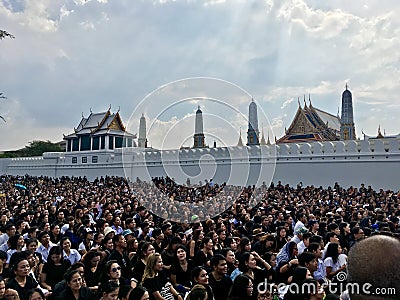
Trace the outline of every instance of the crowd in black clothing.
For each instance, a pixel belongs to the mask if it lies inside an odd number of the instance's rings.
[[[169,178],[155,178],[149,183],[138,180],[132,183],[120,177],[102,177],[90,182],[86,178],[68,177],[57,178],[2,175],[0,179],[0,201],[2,205],[0,221],[0,298],[7,296],[1,292],[2,280],[8,294],[17,291],[22,300],[32,300],[33,291],[51,299],[146,299],[147,295],[152,299],[180,299],[186,296],[190,299],[264,299],[273,298],[292,299],[290,291],[275,290],[277,295],[257,288],[267,280],[269,284],[286,285],[311,280],[317,287],[336,280],[339,272],[346,272],[348,265],[347,257],[354,245],[368,237],[379,234],[399,238],[400,192],[377,190],[365,186],[344,188],[337,184],[328,188],[300,185],[293,187],[279,183],[260,187],[235,187],[215,183],[211,180],[199,185],[179,185]],[[324,292],[310,294],[300,299],[319,299]]]

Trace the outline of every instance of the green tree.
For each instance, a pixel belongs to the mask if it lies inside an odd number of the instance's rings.
[[[0,153],[0,157],[9,157],[7,158],[14,157],[24,157],[41,156],[43,153],[48,152],[64,152],[64,151],[60,146],[59,144],[53,143],[47,140],[48,141],[33,141],[23,148],[15,151],[6,151],[5,153],[1,154]]]
[[[48,140],[46,141],[33,141],[28,144],[24,149],[21,149],[23,156],[40,156],[45,152],[62,152],[63,150],[58,144],[54,144]]]

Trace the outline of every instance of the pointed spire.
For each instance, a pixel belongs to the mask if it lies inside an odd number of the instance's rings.
[[[110,103],[108,110],[109,112],[111,109],[111,105]]]
[[[243,145],[242,137],[241,132],[241,128],[240,126],[240,130],[239,139],[237,145],[238,147],[242,147]]]
[[[381,129],[380,124],[378,128],[378,133],[377,138],[383,138],[384,137],[381,132]]]
[[[82,111],[82,118],[84,118],[84,115]]]
[[[311,99],[310,96],[310,92],[309,94],[309,106],[312,107]]]
[[[304,108],[307,108],[305,95],[304,93]]]
[[[92,115],[92,108],[90,108],[90,112]]]
[[[298,96],[298,106],[301,107],[300,101]]]
[[[267,145],[271,145],[269,133],[269,129],[268,131],[267,141]]]
[[[214,141],[213,145],[214,147],[215,149],[217,146],[217,144],[215,140]]]
[[[260,145],[266,145],[265,136],[264,138],[263,124],[262,125],[262,134],[261,138]]]
[[[345,90],[348,90],[348,85],[346,81]]]

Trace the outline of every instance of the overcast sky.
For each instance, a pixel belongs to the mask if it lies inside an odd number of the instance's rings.
[[[341,95],[347,82],[352,93],[357,137],[362,131],[375,136],[379,125],[388,134],[400,133],[400,25],[398,0],[377,1],[319,0],[209,1],[98,0],[0,0],[0,28],[13,34],[16,38],[0,40],[0,89],[8,98],[0,101],[0,113],[8,122],[0,122],[0,150],[19,149],[35,139],[59,141],[77,126],[82,114],[88,116],[92,112],[106,111],[111,106],[112,112],[120,111],[122,117],[132,133],[138,133],[138,119],[143,112],[148,120],[149,142],[153,147],[171,148],[193,144],[194,114],[199,104],[204,114],[207,144],[232,145],[237,143],[240,127],[244,138],[247,125],[248,104],[253,96],[259,108],[259,127],[272,136],[281,137],[296,113],[299,96],[303,105],[303,95],[310,96],[314,106],[336,115],[341,103]],[[194,77],[211,77],[219,80],[203,79],[184,79]]]

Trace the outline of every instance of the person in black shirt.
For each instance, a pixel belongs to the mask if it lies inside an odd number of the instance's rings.
[[[221,254],[217,254],[212,257],[210,263],[211,263],[212,271],[209,275],[209,283],[214,293],[214,300],[226,300],[229,292],[232,286],[232,282],[231,278],[227,276],[228,266],[225,258]]]
[[[121,274],[125,279],[130,280],[131,279],[133,275],[131,262],[125,251],[127,244],[125,238],[122,234],[118,234],[113,237],[114,250],[111,253],[108,259],[109,260],[116,260],[120,266],[121,268]]]

